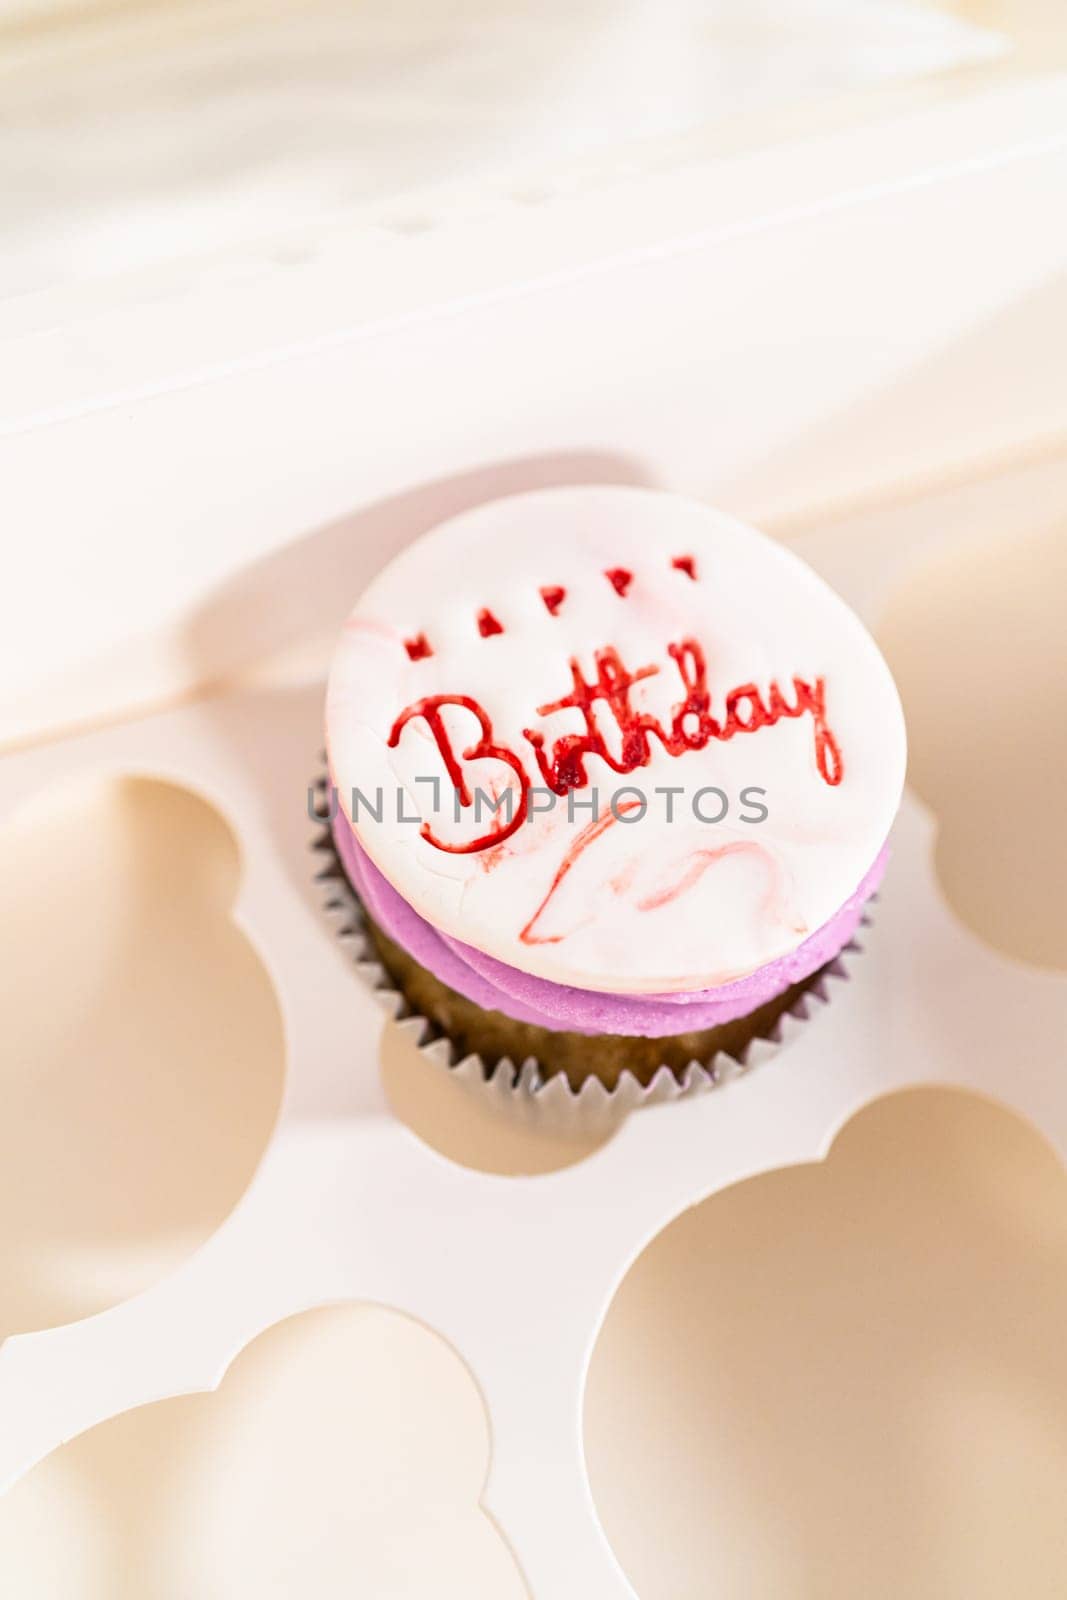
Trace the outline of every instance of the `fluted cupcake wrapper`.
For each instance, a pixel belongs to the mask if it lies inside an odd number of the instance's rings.
[[[681,1070],[663,1063],[646,1085],[625,1067],[613,1088],[592,1073],[575,1089],[563,1071],[546,1075],[535,1056],[516,1062],[506,1057],[491,1065],[476,1053],[463,1054],[436,1023],[412,1007],[379,960],[367,927],[363,906],[348,879],[336,849],[328,815],[326,774],[319,774],[312,785],[321,809],[311,847],[318,865],[313,876],[322,889],[324,910],[334,932],[351,954],[356,971],[385,1010],[424,1057],[478,1093],[491,1096],[527,1117],[558,1129],[588,1130],[610,1125],[635,1108],[698,1095],[745,1074],[781,1051],[817,1013],[831,1002],[834,984],[848,981],[850,961],[864,949],[854,938],[816,975],[803,993],[779,1017],[764,1036],[756,1036],[735,1056],[721,1049],[707,1060],[692,1060]],[[871,925],[866,909],[860,927]]]

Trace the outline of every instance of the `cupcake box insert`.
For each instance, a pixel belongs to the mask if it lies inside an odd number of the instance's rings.
[[[973,539],[969,516],[902,514],[902,537],[866,541],[817,509],[951,475],[1052,437],[1063,421],[1063,390],[1034,362],[1003,405],[1003,341],[1025,337],[1025,308],[1063,268],[1064,102],[1052,79],[838,139],[650,180],[645,207],[619,193],[555,201],[557,227],[484,232],[477,285],[460,282],[455,263],[471,260],[470,235],[392,242],[367,289],[369,313],[352,329],[352,273],[321,261],[293,271],[291,297],[216,284],[202,301],[180,289],[160,320],[154,299],[99,310],[80,348],[86,391],[64,407],[71,347],[63,330],[41,326],[7,342],[4,481],[20,506],[26,580],[64,607],[54,573],[64,569],[77,596],[49,638],[13,617],[4,632],[5,737],[17,740],[197,686],[319,627],[329,637],[366,581],[424,528],[506,491],[568,481],[656,482],[740,509],[761,524],[808,526],[792,543],[871,625],[922,543]],[[303,1308],[353,1298],[399,1308],[442,1334],[468,1365],[486,1401],[493,1455],[484,1497],[538,1600],[620,1600],[630,1592],[595,1521],[581,1447],[581,1385],[597,1329],[621,1277],[648,1240],[695,1201],[755,1173],[819,1158],[856,1109],[903,1084],[967,1087],[1012,1107],[1067,1153],[1067,1087],[1054,1055],[1067,1030],[1067,979],[998,957],[965,930],[943,902],[932,869],[935,819],[908,793],[893,834],[893,863],[862,953],[832,985],[815,1027],[799,1023],[776,1058],[705,1096],[632,1114],[599,1149],[564,1171],[507,1179],[459,1167],[424,1145],[389,1109],[377,1064],[383,1018],[324,914],[303,798],[319,757],[322,681],[299,687],[248,687],[9,753],[0,768],[8,813],[78,772],[154,774],[196,791],[230,823],[241,846],[242,878],[233,916],[254,944],[279,999],[287,1043],[285,1102],[261,1165],[238,1207],[200,1251],[153,1289],[86,1321],[9,1338],[0,1349],[0,1481],[8,1485],[72,1435],[144,1402],[213,1386],[259,1332]],[[794,674],[810,689],[812,711],[666,760],[679,773],[712,748],[755,754],[783,735],[815,748],[817,680],[826,678],[825,721],[846,764],[850,749],[827,663],[789,657],[775,679],[791,706]],[[505,652],[516,620],[468,573],[467,649]],[[568,627],[577,587],[554,563],[526,598],[538,627]],[[680,694],[684,676],[668,648],[690,636],[669,631],[620,665]],[[550,790],[535,747],[500,721],[483,685],[465,680],[530,783]],[[647,574],[629,553],[605,560],[594,604],[624,606]],[[448,644],[429,615],[410,618],[405,661],[428,672]],[[586,250],[573,213],[591,205],[618,245],[612,261]],[[530,710],[578,693],[546,663],[522,704]],[[747,660],[717,685],[710,713],[725,726],[728,694],[754,679]],[[149,531],[184,556],[167,572],[138,559]],[[706,580],[698,559],[654,575],[684,592]],[[412,296],[406,265],[417,256],[440,293]],[[552,1084],[516,1109],[551,1116]],[[737,698],[734,719],[761,719]]]
[[[273,1137],[243,1201],[202,1250],[158,1286],[92,1319],[8,1340],[0,1351],[0,1473],[7,1484],[72,1434],[145,1401],[217,1384],[233,1358],[263,1329],[303,1308],[343,1299],[372,1300],[406,1311],[442,1334],[468,1364],[487,1401],[493,1459],[485,1497],[536,1596],[626,1596],[628,1589],[599,1530],[586,1485],[580,1435],[582,1377],[601,1318],[622,1275],[647,1240],[693,1202],[752,1173],[822,1156],[844,1121],[869,1100],[905,1084],[942,1083],[990,1094],[1031,1120],[1062,1150],[1067,1149],[1067,1087],[1044,1048],[1067,1031],[1067,980],[1000,959],[961,927],[941,899],[930,867],[935,825],[918,801],[907,795],[895,831],[892,871],[847,980],[836,981],[814,1027],[800,1024],[774,1060],[698,1099],[636,1112],[597,1150],[566,1171],[507,1180],[455,1166],[413,1137],[384,1101],[377,1057],[382,1015],[324,917],[303,797],[321,709],[322,685],[240,692],[16,754],[5,760],[6,803],[23,805],[75,770],[152,773],[196,790],[226,817],[240,841],[244,871],[234,914],[268,970],[283,1015],[287,1044],[286,1099]],[[822,529],[806,551],[847,596],[867,609],[848,579],[853,545]],[[899,539],[877,558],[888,581],[903,548]],[[909,519],[917,538],[929,538],[931,523]],[[538,1104],[519,1097],[515,1108],[538,1117]]]

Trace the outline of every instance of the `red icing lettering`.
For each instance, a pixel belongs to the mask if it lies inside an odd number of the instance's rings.
[[[598,675],[594,684],[586,683],[576,659],[570,662],[573,685],[571,693],[556,701],[537,707],[539,717],[570,707],[580,710],[586,724],[586,733],[565,735],[554,743],[552,757],[546,756],[544,736],[535,730],[524,729],[524,736],[533,748],[544,783],[559,796],[588,782],[583,757],[592,754],[600,756],[618,773],[628,773],[649,761],[648,731],[659,728],[653,717],[635,711],[628,702],[631,685],[659,671],[651,665],[629,674],[616,651],[610,647],[595,654]],[[618,757],[611,755],[599,725],[595,706],[602,700],[614,718],[621,737],[621,751]]]
[[[841,752],[827,718],[825,679],[791,678],[791,700],[774,680],[763,694],[754,682],[727,691],[722,721],[712,713],[705,654],[695,639],[684,639],[667,647],[680,681],[683,696],[673,705],[666,727],[654,715],[631,704],[633,686],[661,670],[652,664],[629,670],[614,646],[595,651],[596,678],[587,681],[576,658],[570,662],[572,684],[569,693],[536,707],[539,717],[576,709],[585,725],[582,731],[566,733],[550,742],[539,729],[523,729],[543,783],[559,797],[588,785],[587,759],[595,756],[616,773],[628,774],[651,763],[654,740],[672,758],[766,728],[784,719],[812,718],[816,769],[827,786],[837,787],[845,774]],[[463,808],[473,803],[462,765],[466,762],[495,760],[511,768],[519,783],[519,802],[507,823],[462,845],[437,840],[426,822],[421,835],[443,851],[466,853],[483,850],[508,838],[527,816],[530,780],[519,754],[495,741],[489,716],[474,698],[462,695],[436,695],[417,700],[397,717],[388,739],[395,748],[407,723],[420,717],[432,734]],[[461,708],[477,720],[481,737],[457,754],[441,714],[446,706]],[[586,828],[571,847],[580,851],[591,841]]]
[[[539,935],[534,932],[535,925],[567,876],[584,853],[619,817],[643,803],[639,799],[620,803],[616,810],[608,809],[588,824],[580,831],[567,851],[548,890],[532,916],[519,933],[520,940],[529,945],[559,943],[566,935]]]
[[[763,855],[762,847],[749,841],[733,841],[714,849],[702,849],[694,852],[684,871],[678,879],[649,894],[637,902],[637,910],[650,911],[671,903],[692,888],[712,865],[732,854],[747,852]]]
[[[507,838],[521,825],[526,816],[530,783],[520,760],[512,751],[493,742],[491,724],[488,715],[472,697],[438,695],[423,698],[405,709],[393,724],[388,742],[390,748],[396,748],[406,725],[413,719],[422,718],[433,736],[462,806],[469,807],[473,801],[460,762],[488,759],[500,760],[515,773],[519,783],[519,801],[509,821],[486,834],[464,843],[447,843],[435,837],[429,824],[424,821],[420,831],[422,837],[437,848],[449,853],[464,854],[482,850]],[[477,719],[482,734],[476,742],[456,755],[441,714],[443,706],[462,707]]]

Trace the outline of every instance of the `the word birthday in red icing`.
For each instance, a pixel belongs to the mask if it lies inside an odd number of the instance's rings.
[[[566,709],[577,709],[585,724],[582,732],[564,734],[550,743],[539,730],[522,730],[547,789],[561,796],[590,784],[585,761],[594,755],[619,774],[629,774],[650,763],[653,741],[674,757],[771,726],[783,719],[812,718],[816,770],[831,788],[841,783],[844,769],[840,749],[827,720],[823,677],[811,683],[794,675],[789,698],[773,680],[764,695],[751,681],[727,692],[721,719],[712,714],[705,656],[697,641],[686,639],[667,647],[685,693],[672,709],[668,726],[631,703],[632,686],[660,672],[654,664],[629,672],[616,648],[608,647],[595,652],[596,679],[587,682],[576,658],[570,661],[572,686],[568,694],[535,708],[541,718]],[[444,852],[463,854],[484,850],[505,840],[523,823],[528,811],[531,782],[520,754],[495,740],[490,718],[476,699],[467,695],[445,694],[423,697],[405,708],[393,723],[388,742],[395,749],[408,723],[420,718],[433,736],[461,807],[471,806],[472,799],[463,764],[495,759],[510,768],[518,783],[518,799],[504,824],[466,842],[446,842],[436,837],[424,821],[421,835]],[[457,753],[442,714],[448,706],[467,711],[478,724],[480,736]],[[608,743],[603,722],[614,724],[614,748]]]

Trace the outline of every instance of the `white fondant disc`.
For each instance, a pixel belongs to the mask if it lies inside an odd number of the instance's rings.
[[[373,863],[419,913],[441,931],[528,973],[583,988],[624,993],[666,993],[725,983],[792,951],[836,912],[874,862],[897,810],[905,771],[905,730],[897,689],[875,644],[845,603],[796,557],[761,534],[698,503],[647,489],[592,487],[540,491],[490,503],[450,520],[403,551],[360,598],[337,647],[328,689],[326,740],[340,803]]]

